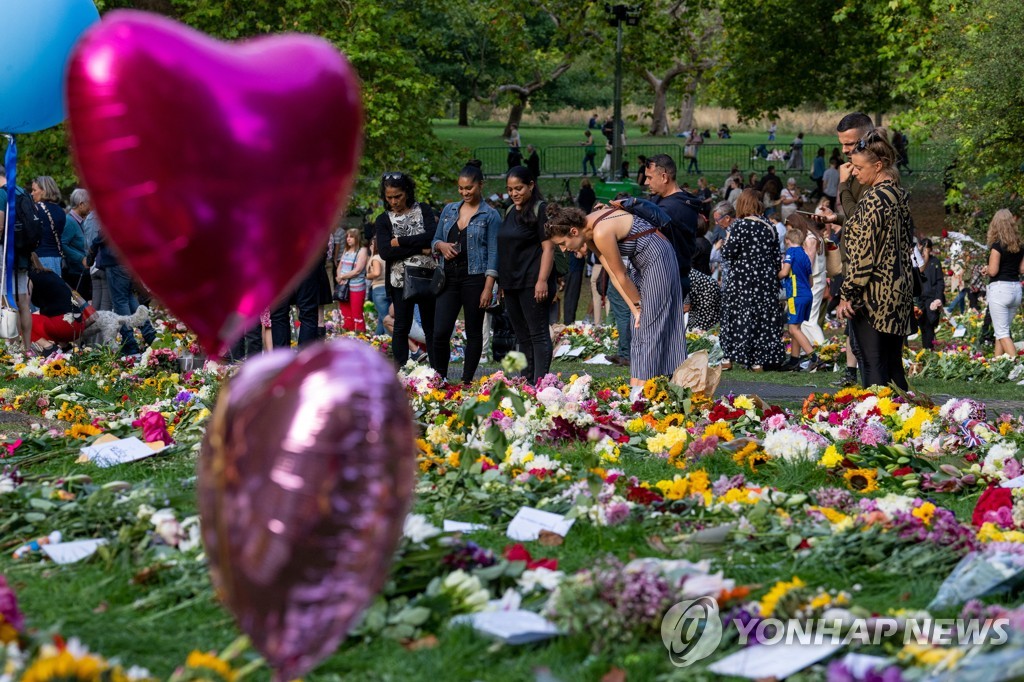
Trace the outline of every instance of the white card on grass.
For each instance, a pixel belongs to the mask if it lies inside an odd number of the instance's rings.
[[[961,338],[965,336],[967,331],[965,326],[957,326],[952,334],[952,338]]]
[[[83,560],[95,553],[100,546],[107,543],[107,539],[89,539],[43,545],[41,551],[57,564],[69,564]]]
[[[480,530],[487,530],[489,527],[485,524],[481,524],[457,521],[445,519],[443,522],[443,532],[456,532],[469,533]]]
[[[562,344],[555,348],[553,354],[553,358],[559,358],[567,354],[571,347],[567,344]]]
[[[565,354],[571,357],[578,357],[583,354],[585,349],[582,347],[576,347],[578,348],[573,348]]]
[[[153,455],[164,448],[157,449],[135,437],[130,437],[83,448],[81,451],[88,459],[92,463],[101,468],[106,468],[121,464],[139,460]]]
[[[782,679],[798,672],[829,656],[842,647],[841,643],[823,643],[817,644],[783,643],[768,645],[756,645],[745,648],[710,665],[707,669],[719,675],[730,675],[754,679],[771,678]]]
[[[606,365],[610,365],[612,364],[607,358],[605,354],[600,353],[588,359],[583,361],[584,364]]]
[[[564,515],[557,514],[523,506],[511,521],[507,529],[507,536],[513,540],[522,541],[533,541],[538,539],[541,531],[547,531],[555,533],[564,537],[572,526],[575,520],[571,519],[567,520]]]
[[[503,611],[480,612],[458,616],[451,621],[456,624],[463,623],[471,625],[477,631],[497,638],[508,644],[522,644],[547,639],[562,634],[555,625],[534,612],[522,610]]]

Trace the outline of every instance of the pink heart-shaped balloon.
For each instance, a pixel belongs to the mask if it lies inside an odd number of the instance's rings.
[[[416,472],[415,431],[406,395],[387,359],[368,345],[351,339],[309,346],[296,355],[285,349],[250,359],[226,385],[210,420],[199,460],[198,497],[203,536],[211,572],[221,598],[282,681],[303,676],[338,645],[385,582],[411,499]]]
[[[68,103],[72,150],[106,234],[127,265],[169,309],[189,326],[209,353],[220,356],[258,319],[261,311],[285,295],[324,252],[329,231],[341,212],[356,171],[361,141],[362,114],[357,78],[343,56],[325,40],[303,35],[270,36],[234,45],[223,43],[168,19],[139,11],[116,11],[109,14],[78,43],[68,68]]]

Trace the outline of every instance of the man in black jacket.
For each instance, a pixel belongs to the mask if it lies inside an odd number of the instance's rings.
[[[671,222],[666,232],[666,236],[674,248],[678,263],[684,300],[690,290],[690,273],[693,255],[696,249],[697,226],[701,216],[701,203],[699,198],[682,190],[676,182],[676,164],[670,156],[665,154],[658,154],[648,158],[646,174],[648,187],[652,194],[652,201],[670,216]]]

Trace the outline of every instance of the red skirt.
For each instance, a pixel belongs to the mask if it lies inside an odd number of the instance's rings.
[[[41,339],[47,339],[59,344],[72,343],[80,337],[84,330],[84,322],[78,322],[70,323],[65,320],[65,316],[50,317],[34,314],[32,320],[31,341],[35,342]]]

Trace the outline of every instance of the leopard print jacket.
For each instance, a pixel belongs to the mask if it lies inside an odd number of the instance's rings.
[[[913,302],[912,250],[914,227],[909,208],[907,192],[892,181],[884,181],[864,191],[855,210],[845,223],[842,245],[844,252],[844,279],[841,289],[841,298],[850,301],[856,311],[867,314],[872,327],[879,332],[904,336],[910,333]]]

